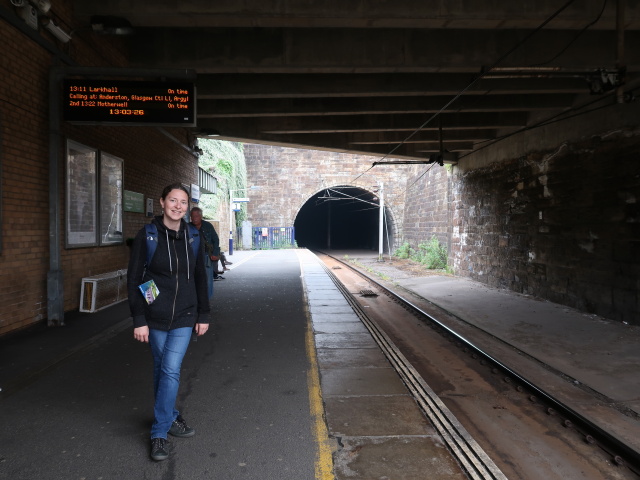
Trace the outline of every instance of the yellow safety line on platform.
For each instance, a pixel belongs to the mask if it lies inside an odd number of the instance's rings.
[[[310,364],[307,376],[307,380],[309,393],[310,409],[313,425],[312,427],[318,449],[315,462],[315,476],[316,480],[335,480],[333,472],[332,450],[329,441],[328,431],[325,422],[319,375],[313,331],[310,318],[307,323],[306,342],[306,351]]]

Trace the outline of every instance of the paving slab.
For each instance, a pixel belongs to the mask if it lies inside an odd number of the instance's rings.
[[[332,322],[339,323],[352,322],[356,322],[361,323],[361,321],[357,315],[352,311],[350,312],[340,313],[320,312],[316,311],[313,313],[314,325],[316,322],[323,323]]]
[[[310,305],[309,309],[312,315],[314,315],[318,313],[323,314],[353,314],[353,309],[348,303],[343,305],[328,306],[322,305]]]
[[[309,298],[308,303],[309,307],[315,309],[319,307],[328,307],[332,308],[337,307],[342,307],[346,308],[351,309],[349,303],[342,297],[336,297],[332,298],[326,297],[322,299],[318,298]]]
[[[312,291],[307,292],[307,298],[310,303],[314,303],[319,301],[334,300],[338,300],[347,304],[348,304],[341,292],[334,290],[330,290],[326,290]]]
[[[467,476],[463,473],[454,459],[448,455],[448,450],[436,436],[412,437],[385,437],[373,438],[369,437],[359,438],[348,437],[340,439],[343,446],[335,455],[335,469],[338,478],[365,480],[467,480]]]
[[[392,395],[407,394],[407,390],[397,374],[392,368],[355,368],[342,368],[328,369],[321,372],[321,384],[323,396],[342,395]]]
[[[402,395],[376,396],[327,396],[325,400],[328,426],[335,436],[381,436],[404,435],[436,435],[435,430],[416,407],[416,401],[406,392]]]
[[[313,326],[315,333],[320,334],[361,333],[368,333],[367,328],[360,322],[345,322],[341,323],[335,322],[323,322],[325,323],[316,322]]]
[[[317,358],[321,370],[336,368],[356,367],[377,368],[389,368],[390,364],[382,352],[378,348],[355,349],[325,349],[317,349]]]
[[[316,342],[316,346],[318,349],[327,348],[353,348],[357,349],[362,348],[379,348],[368,332],[366,333],[355,333],[333,334],[329,334],[319,333],[315,335]]]

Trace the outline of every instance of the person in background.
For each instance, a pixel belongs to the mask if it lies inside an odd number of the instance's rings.
[[[224,280],[224,277],[222,275],[225,271],[219,271],[218,267],[218,263],[224,256],[223,252],[221,252],[220,245],[219,237],[214,226],[214,256],[211,257],[213,261],[214,275],[214,280]]]
[[[159,462],[168,458],[167,436],[192,437],[196,431],[189,426],[176,408],[181,365],[193,332],[199,336],[205,334],[209,327],[209,314],[210,310],[204,257],[204,242],[200,241],[198,251],[193,251],[192,237],[183,218],[189,208],[189,193],[179,182],[168,186],[163,190],[160,201],[164,213],[151,220],[157,230],[157,239],[148,236],[144,227],[137,233],[133,243],[128,268],[128,297],[134,328],[133,335],[136,340],[150,345],[153,358],[154,420],[151,430],[151,458]],[[139,286],[151,281],[155,282],[154,294],[149,304]],[[148,243],[152,241],[158,241],[152,259],[147,260]]]
[[[224,252],[221,252],[220,256],[220,260],[223,267],[225,271],[228,270],[230,270],[225,266],[233,264],[233,262],[227,260],[226,256],[225,256]]]
[[[190,212],[191,224],[199,230],[205,243],[205,266],[207,273],[207,277],[209,298],[213,297],[213,281],[216,276],[217,255],[219,255],[219,239],[214,227],[211,223],[203,220],[202,209],[198,207],[193,207]]]

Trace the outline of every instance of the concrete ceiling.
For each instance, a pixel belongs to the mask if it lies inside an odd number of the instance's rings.
[[[447,159],[465,155],[496,140],[548,120],[573,115],[593,107],[579,108],[590,103],[623,101],[639,86],[640,68],[640,0],[577,0],[567,3],[548,0],[513,1],[417,0],[327,0],[303,2],[292,0],[76,0],[74,9],[78,18],[89,25],[96,16],[118,17],[131,23],[134,33],[128,37],[132,67],[196,69],[197,74],[198,132],[216,130],[224,138],[272,144],[308,147],[423,160],[445,148]],[[597,70],[617,74],[625,66],[624,86],[599,95],[589,94],[603,77]],[[616,77],[606,74],[605,89],[615,84]]]

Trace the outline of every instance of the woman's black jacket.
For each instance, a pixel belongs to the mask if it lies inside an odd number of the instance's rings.
[[[134,327],[147,326],[152,329],[167,330],[184,327],[193,327],[195,323],[209,323],[209,314],[210,310],[206,272],[204,264],[204,241],[199,241],[199,252],[195,255],[187,240],[187,225],[182,219],[179,232],[165,228],[161,215],[152,220],[158,231],[157,240],[158,244],[149,265],[145,265],[147,258],[147,241],[145,227],[138,232],[132,246],[128,270],[128,296]],[[155,281],[160,293],[153,303],[148,305],[138,286],[152,279]]]

